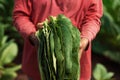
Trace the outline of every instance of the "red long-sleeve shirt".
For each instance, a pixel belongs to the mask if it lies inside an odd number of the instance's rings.
[[[79,29],[81,33],[81,37],[89,38],[88,39],[90,43],[93,39],[94,39],[100,28],[100,19],[102,15],[103,11],[102,10],[102,0],[15,0],[14,8],[13,13],[13,18],[14,24],[17,29],[23,37],[25,41],[24,42],[24,47],[22,64],[22,68],[24,72],[31,76],[35,78],[35,80],[39,80],[39,73],[37,59],[37,51],[35,47],[31,45],[28,39],[28,37],[32,32],[36,32],[37,28],[36,26],[38,22],[41,22],[45,20],[49,15],[55,16],[59,14],[63,14],[70,18],[73,24]],[[89,80],[91,76],[91,46],[90,44],[88,50],[82,53],[82,56],[80,61],[81,67],[81,71],[80,80]]]

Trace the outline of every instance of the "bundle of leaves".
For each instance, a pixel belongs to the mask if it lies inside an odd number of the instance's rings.
[[[79,80],[80,70],[79,60],[79,56],[78,51],[79,53],[80,37],[80,31],[71,23],[70,19],[65,16],[61,14],[56,17],[50,16],[49,21],[47,20],[44,21],[43,24],[44,27],[36,32],[36,34],[39,40],[38,58],[40,72],[42,80]]]

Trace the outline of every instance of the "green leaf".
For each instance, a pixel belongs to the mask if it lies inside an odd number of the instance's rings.
[[[8,74],[14,79],[16,76],[17,78],[17,73],[16,72],[12,72]]]
[[[19,65],[12,67],[8,68],[4,68],[3,73],[2,77],[3,76],[14,78],[17,76],[16,71],[20,69],[21,69],[21,65]]]
[[[7,47],[12,43],[13,43],[13,40],[8,41],[10,42],[5,42],[5,44],[1,45],[0,48],[0,66],[2,64],[1,59],[1,58],[3,54],[3,52],[6,48]],[[4,41],[3,40],[3,42],[4,42]]]
[[[93,77],[94,75],[95,80],[102,80],[102,78],[105,77],[103,76],[107,74],[107,70],[106,69],[103,65],[99,64],[97,64],[93,72]]]
[[[105,80],[109,80],[113,77],[114,73],[112,72],[110,72],[106,74],[103,79]]]
[[[1,54],[0,58],[0,61],[1,65],[7,64],[13,61],[13,60],[17,55],[18,50],[17,46],[14,42],[10,42],[12,43],[9,43],[9,45],[5,46],[1,52],[0,56]]]
[[[93,76],[95,80],[111,80],[114,74],[115,73],[111,72],[108,73],[106,68],[101,64],[97,64],[93,72]]]
[[[5,73],[14,72],[18,70],[21,69],[21,65],[18,65],[13,67],[7,68],[6,67],[4,71]]]
[[[1,71],[2,72],[0,80],[13,80],[13,77],[14,79],[17,75],[16,71],[20,69],[21,69],[21,65],[17,65],[15,66],[6,68],[2,68]]]
[[[117,0],[113,1],[113,3],[112,8],[115,9],[118,7],[116,6],[120,6],[120,0]]]
[[[4,27],[2,26],[0,26],[0,47],[2,43],[1,44],[4,34]],[[0,23],[0,25],[1,25],[1,24]]]
[[[0,10],[4,11],[5,9],[4,5],[1,3],[0,4]]]
[[[12,67],[1,68],[0,71],[2,73],[0,79],[1,80],[13,80],[13,78],[15,78],[17,76],[16,71],[20,69],[21,69],[21,65],[16,65]]]
[[[0,79],[1,80],[15,80],[13,79],[17,76],[16,72],[8,72],[10,73],[3,74]]]
[[[5,36],[2,38],[1,45],[4,45],[6,42],[8,38],[8,36]]]

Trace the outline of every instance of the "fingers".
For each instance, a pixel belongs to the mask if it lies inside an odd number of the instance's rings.
[[[82,38],[80,42],[80,48],[79,53],[80,59],[82,54],[84,51],[85,51],[88,44],[89,43],[87,38]]]
[[[80,49],[81,49],[85,50],[89,43],[88,39],[86,38],[82,38],[80,44]]]
[[[37,48],[38,48],[39,44],[39,40],[38,39],[35,35],[35,33],[33,33],[29,36],[29,40],[32,45]],[[38,23],[37,25],[37,29],[42,29],[43,27],[43,23]]]
[[[37,26],[38,30],[39,29],[43,28],[43,23],[38,23]]]

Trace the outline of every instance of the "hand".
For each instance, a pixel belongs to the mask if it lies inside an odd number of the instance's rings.
[[[36,35],[34,34],[36,33],[31,33],[29,37],[28,37],[30,42],[33,46],[38,47],[39,43],[39,41]]]
[[[43,23],[38,23],[37,26],[38,30],[39,29],[43,28]]]
[[[84,51],[85,51],[88,46],[89,42],[90,41],[86,38],[82,38],[80,42],[80,48],[79,53],[80,59],[82,54]]]
[[[39,43],[39,41],[37,37],[36,38],[35,33],[31,33],[29,37],[28,37],[30,42],[33,46],[38,47]],[[39,29],[43,28],[43,24],[42,23],[38,23],[37,26],[38,30]]]

